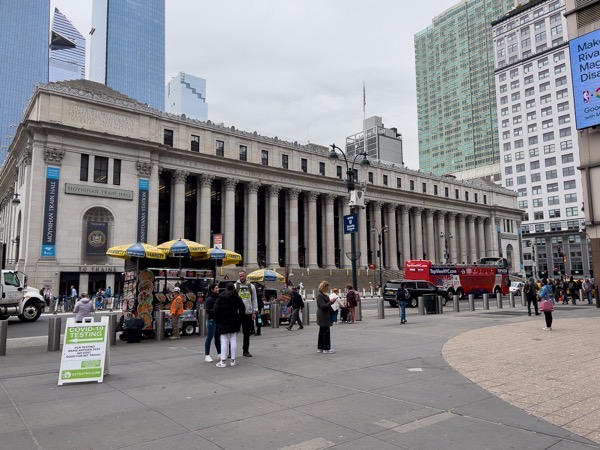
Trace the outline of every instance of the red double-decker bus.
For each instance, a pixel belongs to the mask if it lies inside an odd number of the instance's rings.
[[[484,258],[473,264],[434,264],[428,260],[409,260],[405,262],[405,280],[426,280],[438,286],[442,286],[448,290],[451,295],[458,295],[459,298],[469,294],[473,294],[478,297],[486,293],[491,294],[501,293],[506,296],[509,292],[510,282],[508,264],[506,258]]]

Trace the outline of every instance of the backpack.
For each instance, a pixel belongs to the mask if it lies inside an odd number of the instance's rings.
[[[571,291],[575,290],[575,286],[574,282],[570,281],[568,285],[568,289]]]
[[[396,293],[396,300],[400,302],[401,301],[407,301],[408,299],[408,291],[405,289],[399,288]]]
[[[530,283],[526,283],[523,290],[525,294],[529,295],[531,292],[531,285]]]

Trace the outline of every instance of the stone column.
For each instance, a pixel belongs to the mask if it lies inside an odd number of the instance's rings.
[[[497,229],[500,224],[500,218],[494,215],[492,216],[493,220],[491,222],[491,227],[492,231],[491,236],[491,243],[492,243],[491,247],[492,252],[489,256],[496,256],[500,257],[500,253],[501,249],[498,248],[498,233]]]
[[[449,252],[450,256],[449,258],[449,262],[461,262],[458,260],[457,249],[456,222],[456,218],[457,214],[454,212],[450,212],[452,213],[448,213],[448,241],[450,249]]]
[[[307,268],[318,268],[317,257],[317,206],[316,202],[319,195],[318,192],[310,191],[307,196],[308,198],[308,248],[308,261]]]
[[[467,250],[466,235],[466,227],[465,223],[466,221],[466,217],[463,213],[458,216],[459,228],[459,242],[460,248],[457,262],[459,263],[466,262],[468,254]]]
[[[368,265],[368,253],[367,240],[370,234],[370,230],[367,230],[366,209],[368,206],[369,201],[365,199],[365,208],[358,208],[359,222],[359,226],[357,235],[355,237],[357,244],[357,249],[360,253],[360,257],[358,265],[359,268],[364,269],[364,267]]]
[[[430,261],[435,262],[436,258],[435,251],[435,244],[434,223],[433,219],[434,211],[430,209],[425,211],[426,219],[426,226],[425,226],[427,234],[427,257]]]
[[[472,265],[477,259],[477,241],[475,231],[475,216],[467,216],[468,233],[468,237],[469,257],[469,261]]]
[[[402,243],[403,263],[411,259],[410,242],[409,212],[409,208],[404,205],[400,205],[401,216],[402,238]]]
[[[211,243],[211,237],[210,233],[211,229],[211,186],[214,179],[214,176],[202,174],[200,178],[200,204],[196,211],[198,212],[197,219],[199,226],[199,234],[197,239],[199,243],[201,243],[209,247]]]
[[[289,240],[286,245],[289,253],[288,259],[288,263],[291,268],[295,268],[299,267],[298,250],[298,244],[299,240],[298,231],[298,200],[301,190],[294,188],[288,190],[289,202],[289,211],[288,222]]]
[[[424,251],[423,240],[422,222],[422,218],[423,208],[419,207],[412,208],[414,215],[414,221],[415,229],[413,233],[415,240],[415,259],[422,259]]]
[[[335,237],[334,214],[334,203],[336,196],[332,194],[327,194],[325,197],[326,212],[325,217],[325,237],[326,235],[325,246],[326,250],[324,268],[335,268]]]
[[[485,229],[484,225],[485,219],[484,217],[477,217],[478,238],[479,246],[478,250],[479,258],[482,258],[486,256],[486,248]]]
[[[343,237],[343,245],[341,257],[341,268],[351,268],[352,262],[347,255],[351,253],[351,234],[344,234],[344,224],[341,220],[341,225],[340,232]],[[351,212],[349,205],[349,198],[347,195],[343,200],[343,216],[348,216]],[[357,240],[355,240],[356,245]],[[358,248],[356,251],[358,252]]]
[[[396,219],[396,214],[397,204],[387,204],[387,209],[386,207],[387,215],[388,236],[387,243],[386,266],[391,270],[398,270],[398,260],[397,256],[398,252]]]
[[[247,197],[248,201],[246,211],[247,221],[246,219],[247,233],[247,237],[246,254],[243,256],[246,266],[253,267],[258,267],[257,254],[257,231],[258,225],[257,195],[260,185],[258,182],[249,182],[246,187],[247,191]]]
[[[445,225],[445,215],[443,211],[437,211],[438,231],[438,245],[437,258],[437,262],[441,263],[445,263],[445,256],[444,254],[446,250],[445,245],[446,233],[447,233]]]
[[[173,175],[174,184],[173,197],[172,221],[173,225],[171,231],[171,239],[175,239],[184,238],[185,214],[185,184],[189,173],[188,171],[176,170]]]
[[[372,204],[372,222],[371,220],[372,227],[376,228],[379,233],[381,233],[382,227],[381,213],[382,209],[383,203],[378,201],[373,201]],[[376,253],[379,251],[378,236],[376,232],[369,230],[368,232],[371,239],[371,248],[373,251],[373,260],[371,261],[375,266],[375,267],[379,268],[379,258]],[[382,233],[382,252],[381,259],[382,263],[384,262],[383,253],[384,238]]]
[[[269,235],[268,258],[267,265],[271,267],[279,267],[279,239],[278,214],[279,210],[278,207],[279,193],[282,186],[272,185],[268,187],[269,203]]]
[[[225,229],[223,248],[231,250],[235,250],[235,192],[238,181],[237,179],[228,178],[224,181],[225,193],[224,199],[225,203],[224,212],[225,210],[225,218],[224,231]]]

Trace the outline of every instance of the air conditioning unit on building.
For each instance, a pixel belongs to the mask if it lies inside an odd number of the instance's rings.
[[[358,207],[365,208],[365,191],[361,190],[352,190],[351,192],[350,190],[350,195],[349,206],[352,207]]]

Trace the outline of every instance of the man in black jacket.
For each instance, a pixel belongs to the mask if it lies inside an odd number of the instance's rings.
[[[290,321],[289,326],[285,328],[290,331],[297,320],[299,325],[299,329],[304,329],[300,316],[300,312],[304,307],[304,302],[301,296],[298,292],[298,288],[293,285],[291,298],[287,306],[292,308],[292,312],[290,316]]]

